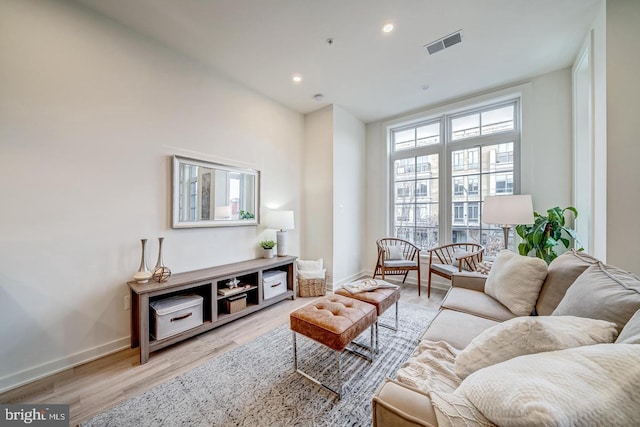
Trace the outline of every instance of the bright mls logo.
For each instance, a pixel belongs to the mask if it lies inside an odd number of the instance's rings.
[[[4,404],[0,404],[0,426],[24,426],[24,425],[53,427],[69,425],[69,405],[19,404],[10,405]]]

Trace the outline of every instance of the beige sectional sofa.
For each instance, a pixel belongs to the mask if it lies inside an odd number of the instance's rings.
[[[568,420],[573,410],[580,418],[584,409],[569,401],[570,410],[558,410],[566,419],[561,422],[553,419],[553,403],[537,402],[534,394],[548,386],[553,390],[561,389],[562,384],[546,384],[545,369],[553,369],[564,356],[568,357],[567,372],[581,367],[570,366],[574,360],[594,360],[600,357],[599,353],[613,349],[625,354],[623,361],[599,362],[589,373],[600,368],[622,370],[634,385],[622,384],[613,390],[625,390],[608,403],[630,409],[618,419],[602,419],[590,412],[577,423],[583,425],[611,424],[625,425],[629,417],[640,420],[640,351],[640,278],[602,263],[583,252],[569,251],[558,257],[547,267],[515,254],[503,251],[498,256],[488,277],[476,273],[456,274],[439,312],[423,335],[416,351],[396,374],[396,379],[388,379],[379,387],[372,400],[374,426],[503,425],[524,425],[541,422],[536,416],[550,417],[550,425],[559,425]],[[559,340],[547,342],[547,330],[540,336],[539,324],[522,328],[524,323],[538,322],[547,319],[554,325],[566,321],[590,322],[598,318],[585,334],[570,329],[565,343],[556,349]],[[491,358],[508,359],[508,347],[529,346],[534,341],[535,350],[514,349],[520,356],[480,369],[465,378],[458,377],[461,355],[476,357],[475,364],[492,365]],[[529,384],[536,384],[527,396],[527,404],[517,408],[518,401],[510,407],[508,401],[511,396],[491,395],[495,392],[509,393],[510,386],[517,387],[515,394],[527,388]],[[489,341],[508,336],[512,324],[520,329],[504,342],[498,350],[477,349]],[[519,386],[517,377],[510,381],[511,368],[525,373],[530,365],[536,371]],[[546,405],[528,420],[526,416],[532,405]],[[512,408],[524,415],[515,418],[501,417]],[[586,341],[574,343],[573,336],[586,335]],[[571,354],[579,351],[594,351],[599,355]],[[594,387],[587,378],[578,388]],[[540,317],[522,317],[523,310],[527,311]],[[531,307],[516,300],[521,297],[528,299]],[[587,399],[596,393],[584,391],[588,396],[582,400],[593,406]],[[436,387],[449,388],[448,392],[436,392]],[[601,328],[601,336],[595,337],[594,328]],[[608,371],[600,375],[617,377]],[[570,380],[581,375],[571,373]],[[562,350],[579,345],[579,349]],[[622,405],[614,399],[623,399]],[[615,344],[598,344],[615,341]],[[504,372],[506,379],[499,380]],[[527,351],[538,354],[525,355]],[[602,393],[609,393],[604,386]],[[605,401],[611,397],[605,394]],[[575,399],[580,400],[578,392]]]

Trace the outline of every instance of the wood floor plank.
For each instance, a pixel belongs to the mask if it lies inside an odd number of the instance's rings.
[[[117,404],[140,394],[162,383],[170,380],[216,357],[240,346],[288,322],[290,312],[315,300],[315,298],[298,298],[294,300],[286,300],[228,324],[156,352],[152,353],[148,363],[140,366],[138,349],[127,349],[64,371],[0,394],[0,403],[29,403],[70,404],[70,425],[76,425]],[[442,290],[432,289],[432,297],[428,300],[424,295],[418,298],[416,286],[402,285],[401,300],[411,304],[421,305],[428,308],[438,308],[445,294]]]

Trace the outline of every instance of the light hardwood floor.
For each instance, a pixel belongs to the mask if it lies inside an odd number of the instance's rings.
[[[139,365],[139,349],[127,349],[0,394],[0,403],[29,403],[70,404],[70,425],[75,425],[90,418],[102,411],[139,394],[159,384],[174,378],[226,352],[244,344],[277,327],[288,322],[290,312],[315,300],[315,298],[298,298],[294,300],[287,300],[226,325],[152,354],[147,364]],[[408,303],[437,309],[445,296],[445,291],[432,288],[431,299],[426,299],[426,288],[418,298],[416,285],[402,285],[401,300]]]

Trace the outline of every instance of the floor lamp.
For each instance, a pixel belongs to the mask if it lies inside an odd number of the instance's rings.
[[[484,200],[482,218],[482,222],[486,224],[495,224],[500,225],[503,230],[504,236],[504,249],[508,249],[508,241],[510,230],[514,225],[525,224],[534,224],[534,219],[531,195],[506,195],[504,196],[487,196]]]
[[[277,256],[286,256],[288,252],[287,243],[287,230],[294,229],[294,212],[289,210],[282,211],[273,211],[269,212],[266,223],[267,228],[280,230],[276,232],[277,243],[276,248],[277,252]]]

